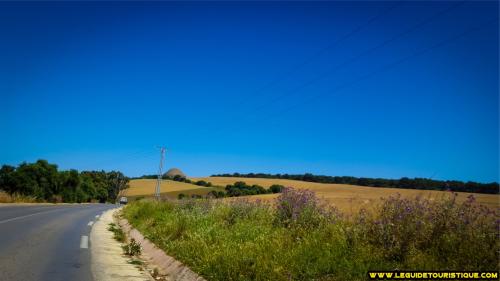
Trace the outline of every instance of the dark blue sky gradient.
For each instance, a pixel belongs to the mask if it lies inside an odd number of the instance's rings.
[[[499,134],[498,5],[498,1],[478,2],[429,1],[403,2],[348,2],[191,2],[68,2],[0,2],[0,78],[1,112],[0,163],[14,164],[44,158],[63,168],[121,170],[130,176],[156,172],[158,159],[157,145],[168,146],[166,167],[177,166],[191,176],[228,172],[314,173],[318,174],[397,178],[402,176],[485,181],[499,181]],[[371,18],[385,11],[383,15],[366,25]],[[332,44],[358,29],[343,41]]]

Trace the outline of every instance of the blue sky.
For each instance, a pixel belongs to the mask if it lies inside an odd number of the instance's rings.
[[[0,164],[12,164],[44,158],[64,169],[118,169],[130,176],[155,173],[159,159],[158,144],[167,146],[166,166],[180,168],[192,177],[228,172],[313,173],[318,174],[397,178],[404,176],[489,182],[499,180],[499,138],[498,1],[478,2],[429,1],[397,3],[393,2],[332,2],[62,2],[0,2],[0,81],[1,111]]]

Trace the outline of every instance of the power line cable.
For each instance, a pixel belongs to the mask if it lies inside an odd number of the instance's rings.
[[[278,96],[273,99],[262,104],[253,110],[254,113],[263,109],[270,104],[274,103],[286,97],[288,97],[299,92],[301,90],[328,76],[332,73],[368,55],[405,36],[410,33],[415,31],[447,13],[452,11],[460,6],[465,3],[465,1],[461,1],[454,4],[420,21],[416,24],[392,37],[373,47],[366,50],[362,53],[348,59],[337,65],[333,68],[324,72],[312,79],[311,79],[297,87]],[[216,132],[224,127],[216,127],[215,130]],[[248,115],[244,116],[248,118]]]
[[[382,10],[378,13],[370,18],[365,22],[357,26],[353,29],[336,40],[329,44],[325,47],[318,50],[304,60],[295,65],[289,70],[273,79],[252,93],[252,97],[259,95],[266,90],[274,86],[287,78],[297,72],[304,67],[308,65],[313,61],[329,51],[336,47],[341,43],[349,39],[366,28],[370,26],[375,22],[385,16],[405,2],[405,0],[400,0],[398,1],[394,1],[394,4]],[[246,98],[235,104],[231,107],[238,107],[247,103],[250,99]]]
[[[395,1],[395,3],[377,14],[371,17],[365,22],[359,25],[349,32],[325,47],[317,51],[307,58],[294,66],[288,71],[272,80],[257,90],[254,94],[258,94],[284,80],[289,76],[293,74],[305,66],[309,64],[317,58],[326,53],[344,41],[348,40],[350,38],[372,24],[380,18],[386,15],[393,10],[402,4],[404,0]],[[249,100],[244,99],[239,105],[243,104]]]
[[[466,35],[467,34],[476,30],[480,29],[490,23],[494,22],[498,22],[499,18],[496,18],[486,21],[479,25],[470,28],[460,33],[439,42],[431,46],[417,51],[396,61],[393,62],[359,77],[351,82],[347,82],[339,86],[335,90],[325,93],[320,93],[316,95],[310,97],[302,102],[286,108],[277,114],[272,114],[267,116],[261,120],[269,119],[274,117],[278,117],[298,106],[302,106],[322,96],[326,95],[330,95],[359,82],[367,79],[379,73],[386,71],[395,67],[413,58],[426,54],[432,50],[443,46]]]

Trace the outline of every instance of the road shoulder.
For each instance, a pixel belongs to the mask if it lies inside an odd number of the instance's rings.
[[[123,255],[123,250],[120,243],[113,238],[113,233],[107,229],[113,221],[113,215],[120,209],[113,209],[105,212],[101,215],[100,219],[96,221],[92,228],[90,235],[91,251],[91,269],[95,281],[149,281],[154,280],[147,272],[141,271],[134,265],[129,263],[129,259]]]

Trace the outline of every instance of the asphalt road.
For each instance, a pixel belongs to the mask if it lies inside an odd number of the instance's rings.
[[[80,205],[76,205],[30,206],[0,206],[0,280],[4,281],[17,280],[56,281],[60,280],[89,281],[93,280],[90,268],[90,242],[86,241],[91,229],[88,222],[94,222],[97,215],[116,206],[108,204],[84,204]]]

